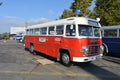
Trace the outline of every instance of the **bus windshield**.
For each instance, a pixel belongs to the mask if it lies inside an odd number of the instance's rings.
[[[79,32],[79,36],[87,36],[90,37],[88,36],[100,37],[100,28],[98,27],[88,26],[78,25]]]

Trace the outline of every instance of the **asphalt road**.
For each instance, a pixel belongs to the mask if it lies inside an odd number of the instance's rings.
[[[0,41],[0,80],[120,80],[120,63],[116,63],[118,62],[108,60],[109,57],[107,57],[104,59],[99,60],[91,62],[92,63],[75,63],[70,67],[66,67],[59,63],[54,60],[53,59],[54,63],[53,64],[45,65],[43,65],[36,61],[37,59],[46,58],[46,57],[39,55],[33,55],[28,51],[24,50],[24,48],[22,43],[18,43],[15,41]],[[48,59],[50,59],[49,57]]]

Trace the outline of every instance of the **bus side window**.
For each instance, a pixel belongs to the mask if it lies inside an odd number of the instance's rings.
[[[63,35],[64,27],[64,25],[58,25],[60,26],[56,26],[56,35]]]
[[[34,34],[37,35],[39,35],[39,28],[35,28],[34,30]]]
[[[76,34],[75,25],[67,25],[66,28],[66,36],[75,36]]]
[[[30,35],[33,35],[33,29],[30,29]]]
[[[29,29],[26,29],[26,34],[29,35],[29,31],[30,33]]]
[[[46,35],[47,33],[47,27],[43,27],[41,28],[40,29],[40,34],[42,35]]]
[[[113,30],[104,30],[104,37],[117,37],[117,30],[115,29]]]
[[[101,30],[101,34],[104,38],[104,32],[105,31]]]
[[[53,26],[49,27],[48,35],[49,34],[50,35],[54,35],[54,26]]]

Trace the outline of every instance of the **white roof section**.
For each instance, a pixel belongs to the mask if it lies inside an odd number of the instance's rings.
[[[110,29],[118,29],[119,28],[120,30],[120,25],[116,25],[114,26],[105,26],[101,27],[101,30]]]
[[[97,26],[98,24],[100,28],[101,27],[98,23],[98,21],[96,20],[84,17],[69,17],[71,18],[62,19],[54,21],[52,21],[40,24],[29,26],[26,28],[34,28],[45,27],[58,25],[69,24],[73,24],[77,23],[83,25],[93,24],[92,23],[92,21],[97,23]],[[91,21],[91,23],[87,22],[90,21]],[[94,25],[95,25],[95,24],[94,23]]]
[[[10,30],[10,34],[14,34],[23,33],[25,32],[25,27],[11,27]]]

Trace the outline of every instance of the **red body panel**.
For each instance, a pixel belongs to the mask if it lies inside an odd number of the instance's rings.
[[[87,46],[93,44],[102,45],[102,39],[98,38],[97,39],[95,38],[96,39],[92,38],[67,38],[59,36],[30,36],[26,35],[25,37],[25,41],[24,43],[26,48],[30,48],[30,43],[32,43],[34,47],[34,51],[35,50],[39,52],[41,52],[52,57],[53,57],[57,58],[58,56],[59,50],[62,49],[66,49],[69,51],[71,62],[72,60],[72,58],[75,57],[83,57],[83,55],[81,51],[82,46]],[[96,55],[95,53],[94,55]]]

